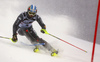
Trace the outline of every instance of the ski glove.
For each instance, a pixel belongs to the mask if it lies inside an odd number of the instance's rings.
[[[12,42],[15,42],[13,43],[17,42],[18,38],[17,40],[17,34],[14,34],[12,38]]]
[[[45,30],[47,29],[41,29],[41,32],[46,34],[50,34]]]

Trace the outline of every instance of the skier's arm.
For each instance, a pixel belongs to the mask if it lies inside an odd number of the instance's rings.
[[[49,34],[46,30],[46,27],[41,18],[38,16],[37,22],[39,23],[42,28],[41,31],[42,33]]]
[[[18,19],[14,22],[13,27],[13,35],[16,34],[17,30],[18,30],[18,26],[21,22],[23,18],[23,15],[21,14],[16,18]]]
[[[37,21],[42,28],[42,29],[46,29],[46,26],[43,22],[41,18],[41,16],[40,18],[37,14]]]

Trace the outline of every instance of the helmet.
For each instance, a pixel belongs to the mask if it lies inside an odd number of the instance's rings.
[[[30,17],[31,16],[35,16],[37,12],[37,7],[35,5],[31,5],[28,7],[28,11],[27,11]]]

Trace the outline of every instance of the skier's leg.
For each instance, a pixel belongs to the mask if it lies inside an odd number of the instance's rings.
[[[52,52],[54,52],[58,53],[58,51],[57,51],[47,42],[41,38],[39,39],[39,43],[45,43],[45,45],[43,45],[45,48]]]
[[[23,29],[24,34],[28,40],[31,40],[29,41],[33,44],[34,44],[38,43],[35,41],[37,41],[32,35],[28,29]]]
[[[59,52],[55,50],[51,45],[41,38],[39,38],[39,37],[33,29],[31,26],[29,29],[28,27],[28,32],[25,32],[26,37],[30,40],[32,44],[37,43],[45,43],[45,45],[43,45],[46,49],[52,52],[58,53]],[[25,31],[25,30],[24,29],[24,31]],[[37,49],[37,46],[36,47]]]
[[[32,44],[36,44],[39,43],[35,41],[37,40],[33,37],[28,29],[22,29],[23,32],[27,39],[30,40],[30,41]],[[36,48],[35,47],[34,52],[38,52],[39,51],[39,47],[37,45]]]
[[[41,38],[36,34],[35,30],[33,30],[32,26],[29,30],[31,34],[36,40],[36,42],[43,43],[45,43],[45,45],[43,45],[46,49],[52,52],[56,52],[55,51],[58,53],[50,44]]]
[[[32,25],[29,29],[28,27],[28,35],[29,33],[31,37],[29,37],[34,39],[35,40],[30,42],[33,44],[35,43],[33,42],[39,43],[38,40],[39,37],[35,31],[32,27]]]
[[[23,29],[19,28],[18,31],[19,35],[25,36],[24,35]]]
[[[43,45],[45,48],[52,52],[55,50],[51,45],[41,38],[38,38],[40,37],[36,34],[35,29],[34,31],[32,27],[31,27],[27,30],[29,30],[29,32],[32,36],[33,37],[35,38],[35,42],[41,43],[45,43],[45,45]],[[34,44],[34,41],[33,42]]]

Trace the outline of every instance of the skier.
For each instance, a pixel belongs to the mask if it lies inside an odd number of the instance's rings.
[[[16,43],[18,39],[17,36],[17,31],[19,35],[20,34],[22,36],[26,36],[27,40],[28,38],[32,44],[39,43],[45,43],[45,45],[43,45],[44,47],[50,51],[51,51],[51,56],[54,56],[58,54],[58,51],[53,48],[50,44],[47,43],[49,42],[47,42],[38,36],[32,26],[32,23],[35,21],[37,21],[41,27],[42,28],[41,31],[42,33],[46,33],[47,31],[46,30],[46,26],[43,22],[41,18],[37,13],[37,7],[34,5],[30,5],[27,10],[27,11],[20,14],[17,18],[17,19],[13,25],[13,35],[12,40],[15,44]],[[38,52],[39,51],[39,47],[37,45],[36,48],[35,47],[34,52]]]

